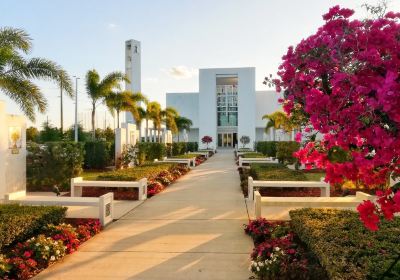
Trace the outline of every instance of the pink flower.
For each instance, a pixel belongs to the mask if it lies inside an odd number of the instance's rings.
[[[360,219],[364,224],[366,227],[372,231],[374,231],[379,230],[378,225],[380,221],[379,217],[376,213],[376,208],[374,204],[369,200],[367,200],[357,206],[357,211],[358,211],[360,215]]]
[[[302,135],[301,132],[297,132],[299,133],[296,133],[295,137],[295,141],[300,143],[302,139]]]

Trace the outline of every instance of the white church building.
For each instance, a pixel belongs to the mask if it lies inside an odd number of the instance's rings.
[[[166,93],[166,106],[175,108],[180,115],[190,119],[193,123],[191,130],[183,132],[184,137],[180,137],[180,141],[198,142],[201,146],[201,138],[206,135],[213,137],[213,147],[234,147],[238,142],[241,136],[249,136],[251,143],[256,141],[281,140],[290,140],[294,137],[279,130],[270,129],[266,134],[265,130],[266,120],[261,119],[263,115],[272,113],[280,108],[278,101],[279,95],[274,91],[256,91],[255,67],[242,67],[240,68],[227,68],[199,69],[199,92]],[[131,82],[126,84],[126,89],[135,92],[142,92],[141,83],[141,42],[134,40],[127,40],[125,44],[125,72]],[[131,113],[127,112],[125,119],[126,123],[134,123]],[[145,134],[143,124],[141,135]],[[154,131],[148,131],[148,135],[154,133]],[[175,135],[174,140],[178,140]]]
[[[225,68],[199,69],[199,92],[171,93],[166,93],[166,105],[175,108],[183,116],[192,120],[193,125],[186,137],[188,141],[199,141],[205,135],[212,136],[215,147],[234,147],[238,142],[241,136],[249,136],[251,143],[256,141],[281,140],[290,140],[293,136],[272,129],[267,133],[265,132],[266,120],[261,119],[263,115],[272,113],[280,108],[278,101],[279,95],[274,91],[256,91],[255,73],[256,69],[253,67],[244,67],[240,68]]]

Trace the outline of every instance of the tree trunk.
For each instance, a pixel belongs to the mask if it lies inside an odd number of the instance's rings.
[[[141,123],[139,123],[138,125],[137,123],[137,128],[139,132],[139,138],[137,142],[142,142],[142,141],[141,137],[142,139],[141,134]]]
[[[92,132],[92,139],[95,139],[95,108],[96,110],[95,102],[92,102],[92,111],[91,116]]]
[[[161,128],[158,128],[158,142],[161,143]]]
[[[119,110],[116,110],[117,116],[117,128],[120,128],[120,122],[119,117],[120,113]]]
[[[145,142],[148,142],[148,120],[146,117],[146,125],[145,138]]]
[[[178,130],[178,142],[180,141],[179,137],[180,139],[180,134]]]

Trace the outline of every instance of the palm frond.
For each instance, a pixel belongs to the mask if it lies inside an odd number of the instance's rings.
[[[45,112],[47,105],[46,100],[38,87],[27,79],[23,79],[17,76],[9,76],[5,77],[0,77],[0,88],[8,97],[16,102],[24,113],[31,121],[35,121],[35,113],[36,107],[41,113]]]
[[[0,48],[7,48],[20,50],[24,52],[25,53],[27,53],[31,50],[32,46],[32,42],[31,44],[32,39],[30,38],[28,32],[27,34],[25,30],[9,27],[4,27],[0,28]]]

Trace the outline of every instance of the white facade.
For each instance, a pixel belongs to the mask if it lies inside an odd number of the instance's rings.
[[[11,115],[6,113],[5,102],[0,101],[0,200],[4,198],[4,194],[21,191],[25,191],[26,187],[26,121],[25,117],[18,115]]]
[[[252,144],[254,141],[279,140],[289,140],[291,136],[272,130],[266,135],[265,130],[266,121],[262,120],[262,116],[273,112],[280,109],[278,102],[279,95],[274,91],[255,91],[255,67],[248,67],[244,68],[233,68],[199,69],[199,92],[183,93],[167,93],[166,98],[166,105],[177,109],[179,114],[192,120],[193,124],[191,129],[188,133],[187,141],[197,141],[202,147],[201,138],[206,135],[211,136],[213,139],[213,147],[232,147],[237,144],[241,136],[249,136]],[[183,140],[181,136],[180,141]]]

